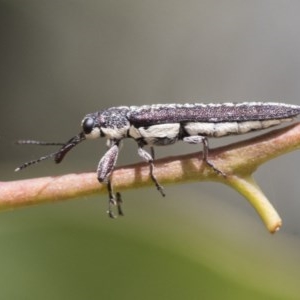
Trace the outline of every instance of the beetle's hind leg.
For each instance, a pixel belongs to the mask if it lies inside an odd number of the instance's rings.
[[[207,137],[203,136],[198,136],[198,135],[196,136],[191,136],[185,137],[184,136],[183,141],[188,143],[191,144],[197,144],[202,143],[203,145],[203,156],[202,158],[205,163],[213,169],[216,173],[225,177],[226,177],[226,174],[217,168],[213,163],[209,161],[208,157],[209,149],[208,141]]]

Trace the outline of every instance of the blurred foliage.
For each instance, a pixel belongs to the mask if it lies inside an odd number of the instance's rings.
[[[176,195],[171,195],[172,199],[165,200],[153,193],[158,199],[152,199],[141,192],[125,193],[127,201],[125,208],[127,216],[112,221],[105,215],[105,197],[74,201],[53,205],[47,205],[2,213],[0,220],[0,254],[1,260],[0,283],[0,296],[4,299],[127,299],[141,298],[146,299],[203,299],[294,299],[298,292],[297,279],[290,280],[291,274],[298,275],[291,264],[281,268],[286,250],[280,238],[272,256],[268,254],[266,248],[269,234],[264,236],[267,242],[257,243],[258,235],[245,231],[245,237],[231,229],[215,228],[209,224],[209,216],[204,216],[202,211],[191,213],[184,206],[183,199],[176,199]],[[221,216],[215,214],[213,223],[223,221]],[[236,219],[236,225],[242,221]],[[197,221],[197,216],[204,219]],[[189,219],[186,214],[191,214]]]

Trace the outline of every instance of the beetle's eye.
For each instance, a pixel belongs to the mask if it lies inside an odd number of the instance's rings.
[[[90,134],[94,128],[95,127],[95,123],[93,119],[89,117],[85,119],[82,124],[82,127],[85,134]]]

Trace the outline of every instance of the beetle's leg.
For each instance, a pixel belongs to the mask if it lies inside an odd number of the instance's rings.
[[[153,162],[155,158],[155,151],[154,147],[151,146],[150,148],[150,152]]]
[[[115,218],[115,215],[114,215],[112,207],[116,205],[116,203],[115,196],[114,196],[112,188],[110,179],[108,179],[107,182],[107,188],[109,196],[108,207],[108,208],[107,212],[110,218]]]
[[[115,216],[113,212],[113,206],[117,206],[118,215],[120,216],[124,216],[124,214],[122,209],[122,205],[123,201],[119,192],[117,192],[115,196],[113,193],[113,191],[110,179],[108,179],[107,183],[107,187],[109,195],[108,210],[107,212],[110,218],[115,218]]]
[[[191,144],[197,144],[202,143],[203,145],[203,156],[202,158],[205,163],[213,169],[216,173],[221,175],[225,177],[226,176],[225,173],[224,173],[216,167],[215,166],[213,163],[208,160],[208,156],[209,148],[208,141],[207,137],[203,136],[197,136],[199,135],[195,136],[184,137],[183,140],[183,141],[188,143]]]
[[[149,164],[150,172],[150,176],[155,185],[157,189],[161,194],[163,196],[165,196],[164,190],[157,180],[154,174],[154,166],[153,162],[154,158],[153,159],[154,153],[154,149],[152,146],[150,149],[151,152],[153,156],[152,156],[146,151],[142,148],[142,145],[139,145],[138,152],[139,156],[145,161]]]
[[[117,193],[116,198],[113,192],[110,177],[114,169],[118,157],[119,149],[119,141],[117,142],[111,143],[111,145],[109,149],[104,155],[101,159],[98,165],[97,172],[97,177],[99,182],[101,183],[106,182],[109,196],[109,202],[108,209],[107,214],[108,212],[109,217],[113,218],[115,217],[112,211],[112,206],[117,205],[119,215],[123,215],[122,208],[121,210],[121,205],[122,201],[120,193]]]
[[[118,191],[116,194],[116,202],[118,214],[120,216],[124,216],[123,210],[122,209],[122,205],[123,201],[120,193]]]
[[[99,162],[97,169],[97,177],[99,181],[101,183],[106,181],[110,176],[113,171],[114,167],[115,167],[119,151],[119,147],[118,144],[113,144],[109,149],[103,156]]]

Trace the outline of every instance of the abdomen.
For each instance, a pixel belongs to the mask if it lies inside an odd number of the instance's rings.
[[[289,118],[290,119],[278,119],[258,121],[252,121],[230,122],[220,122],[216,123],[206,122],[191,122],[185,123],[181,125],[183,130],[183,137],[188,136],[194,136],[198,135],[212,137],[221,137],[229,135],[242,134],[257,130],[265,129],[274,126],[278,125],[284,122],[290,121],[293,119]]]

